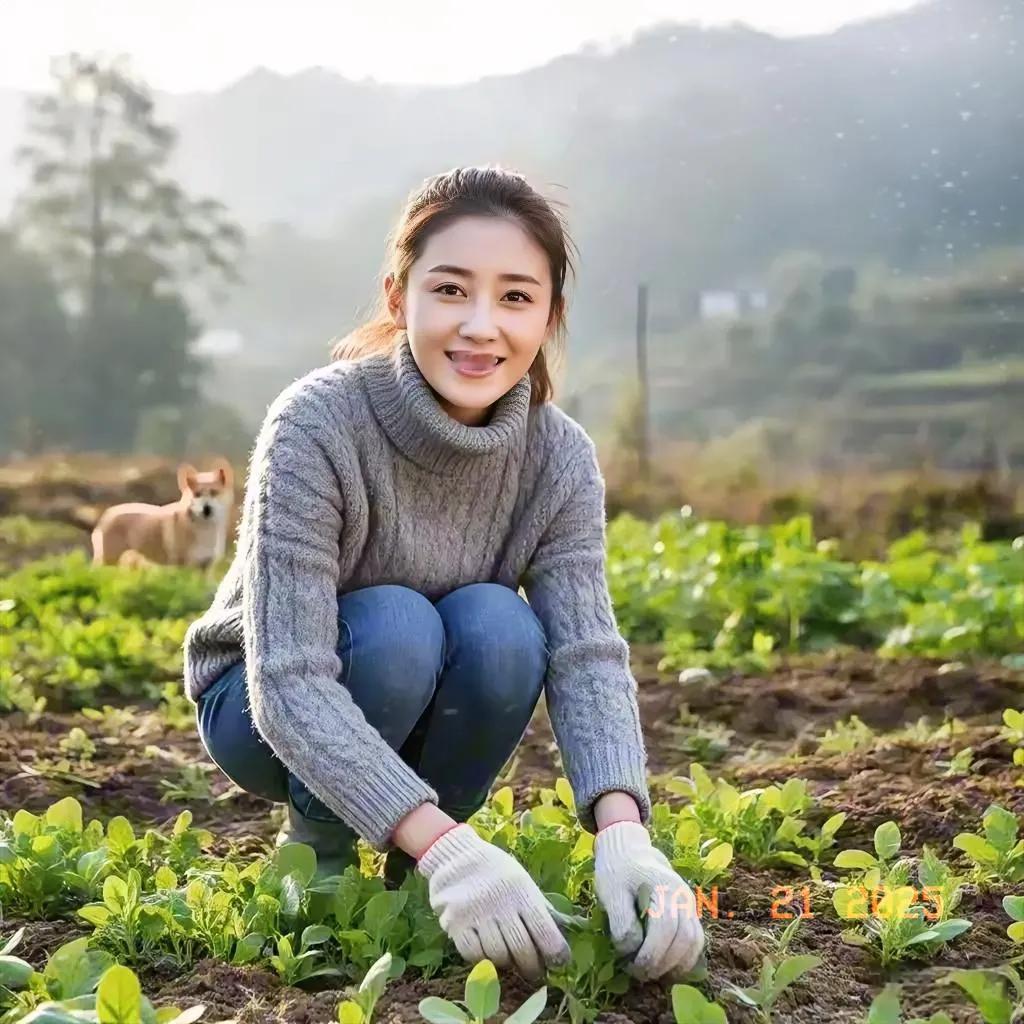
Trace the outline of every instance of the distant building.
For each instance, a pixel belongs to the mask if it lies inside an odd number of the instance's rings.
[[[207,330],[194,341],[191,347],[193,353],[200,356],[223,357],[238,354],[244,347],[244,337],[239,331],[231,329],[217,328]]]
[[[697,314],[700,320],[721,319],[737,319],[756,310],[761,310],[767,307],[768,298],[765,290],[754,288],[737,288],[733,289],[706,289],[699,292],[697,298]]]

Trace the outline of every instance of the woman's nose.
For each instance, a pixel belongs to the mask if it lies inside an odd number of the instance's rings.
[[[472,314],[463,327],[462,333],[468,337],[491,338],[495,337],[497,332],[496,321],[489,301],[480,301],[473,306]]]

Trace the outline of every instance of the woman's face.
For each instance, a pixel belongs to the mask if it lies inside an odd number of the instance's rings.
[[[404,294],[389,274],[384,283],[394,323],[406,330],[417,365],[448,415],[470,427],[488,422],[490,407],[527,373],[542,345],[548,340],[552,282],[545,251],[517,224],[505,218],[466,216],[430,237],[420,258],[412,265]]]

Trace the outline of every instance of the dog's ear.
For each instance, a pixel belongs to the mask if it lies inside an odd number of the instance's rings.
[[[232,487],[234,477],[233,468],[226,458],[220,457],[215,461],[215,471],[219,476],[222,485],[226,488]]]
[[[190,463],[183,463],[179,465],[177,472],[177,479],[179,487],[183,492],[186,490],[194,491],[197,477],[197,471]]]

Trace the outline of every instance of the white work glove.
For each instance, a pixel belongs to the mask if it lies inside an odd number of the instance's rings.
[[[555,910],[520,863],[508,853],[481,838],[470,825],[460,824],[439,837],[418,860],[417,870],[427,878],[430,903],[442,927],[466,962],[474,963],[486,958],[499,967],[514,965],[526,980],[536,981],[543,977],[547,967],[568,964],[572,951],[555,923]]]
[[[692,890],[673,868],[668,860],[651,842],[647,829],[635,821],[619,821],[599,830],[594,843],[596,896],[608,915],[610,937],[617,951],[624,956],[636,955],[627,969],[628,973],[642,981],[654,979],[675,968],[682,972],[693,969],[704,946],[704,935]],[[650,900],[645,912],[646,932],[638,916],[637,898],[644,883],[650,887]]]

